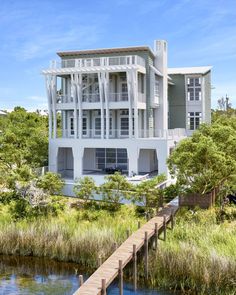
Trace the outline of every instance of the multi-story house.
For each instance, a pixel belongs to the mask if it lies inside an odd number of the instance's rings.
[[[110,167],[118,167],[129,176],[155,172],[168,174],[166,160],[171,151],[181,139],[186,136],[186,130],[195,130],[201,122],[210,122],[210,67],[167,69],[167,41],[155,41],[154,50],[146,46],[73,51],[67,52],[59,52],[60,62],[52,62],[50,68],[42,72],[45,76],[49,109],[49,170],[60,173],[71,184],[74,179],[88,175],[93,176],[98,183],[103,182],[105,170]]]

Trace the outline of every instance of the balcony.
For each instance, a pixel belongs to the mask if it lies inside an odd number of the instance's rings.
[[[177,128],[175,129],[170,129],[166,130],[160,129],[146,130],[142,129],[138,130],[138,138],[147,138],[172,139],[176,139],[187,136],[186,131],[185,129],[181,128]],[[121,139],[130,138],[129,136],[129,130],[127,129],[110,129],[109,132],[109,139]],[[82,134],[82,138],[85,139],[101,139],[101,129],[83,129]],[[67,130],[67,129],[62,131],[58,129],[57,138],[74,138],[74,130]],[[131,137],[132,138],[134,138],[134,130],[131,136]],[[104,136],[105,138],[106,136],[106,131],[105,129]]]
[[[124,101],[128,101],[128,92],[122,92],[120,93],[109,93],[109,101],[116,102]]]
[[[59,62],[55,61],[52,61],[50,67],[51,69],[72,68],[89,68],[94,67],[115,66],[119,66],[138,65],[144,67],[145,67],[145,61],[142,57],[135,55],[131,55],[127,56],[107,57],[93,58],[71,59],[64,60],[64,59]]]
[[[116,93],[109,93],[108,96],[109,102],[127,102],[128,100],[128,92],[118,92]],[[82,102],[89,103],[95,103],[100,102],[100,94],[98,93],[83,93],[82,96]],[[73,97],[69,95],[63,95],[59,94],[58,96],[57,94],[57,104],[66,104],[73,103],[74,101]],[[138,102],[146,102],[146,98],[144,93],[138,93]]]
[[[82,102],[86,102],[91,103],[100,102],[100,95],[97,93],[85,93],[87,94],[82,94]]]
[[[68,95],[57,95],[57,104],[69,103],[73,103],[74,100],[72,96]]]

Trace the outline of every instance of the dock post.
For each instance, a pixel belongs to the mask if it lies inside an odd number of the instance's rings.
[[[130,230],[128,229],[126,230],[127,240],[129,238],[130,234]]]
[[[146,281],[148,278],[148,232],[145,232],[144,245],[144,249],[145,247],[144,251],[145,251],[144,257],[145,277]]]
[[[154,248],[156,251],[158,244],[158,235],[159,237],[158,229],[158,223],[155,223],[155,228],[154,233],[155,231],[154,236]]]
[[[83,275],[79,275],[79,286],[81,287],[82,286],[84,281],[83,280]]]
[[[172,208],[171,213],[171,228],[173,231],[174,225],[174,213]]]
[[[102,264],[102,257],[100,255],[98,258],[98,266],[101,266]]]
[[[136,244],[133,244],[133,281],[134,291],[138,290],[137,289],[137,255]]]
[[[118,273],[119,277],[119,295],[123,295],[123,268],[122,264],[123,266],[122,260],[119,260],[119,269]]]
[[[139,221],[138,221],[138,228],[139,230],[141,226],[141,222]]]
[[[166,241],[166,215],[163,215],[163,233],[164,235],[163,240]]]
[[[101,294],[103,295],[106,295],[106,279],[102,279],[101,281],[102,283],[102,289],[101,292],[102,290]]]

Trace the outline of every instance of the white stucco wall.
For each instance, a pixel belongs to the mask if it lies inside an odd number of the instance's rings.
[[[83,169],[86,170],[94,170],[95,168],[96,163],[95,162],[96,158],[95,160],[95,149],[91,148],[85,148],[84,152],[83,163]]]

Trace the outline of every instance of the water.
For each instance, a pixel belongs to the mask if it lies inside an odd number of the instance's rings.
[[[51,294],[60,295],[71,295],[79,287],[78,274],[84,274],[85,280],[88,274],[84,269],[79,268],[78,264],[72,263],[57,262],[47,259],[28,257],[6,256],[0,256],[0,295],[47,295]],[[124,284],[124,295],[170,295],[174,293],[164,292],[142,288],[134,292],[131,284]],[[116,282],[110,286],[107,293],[109,295],[114,295],[119,294],[119,291]]]

